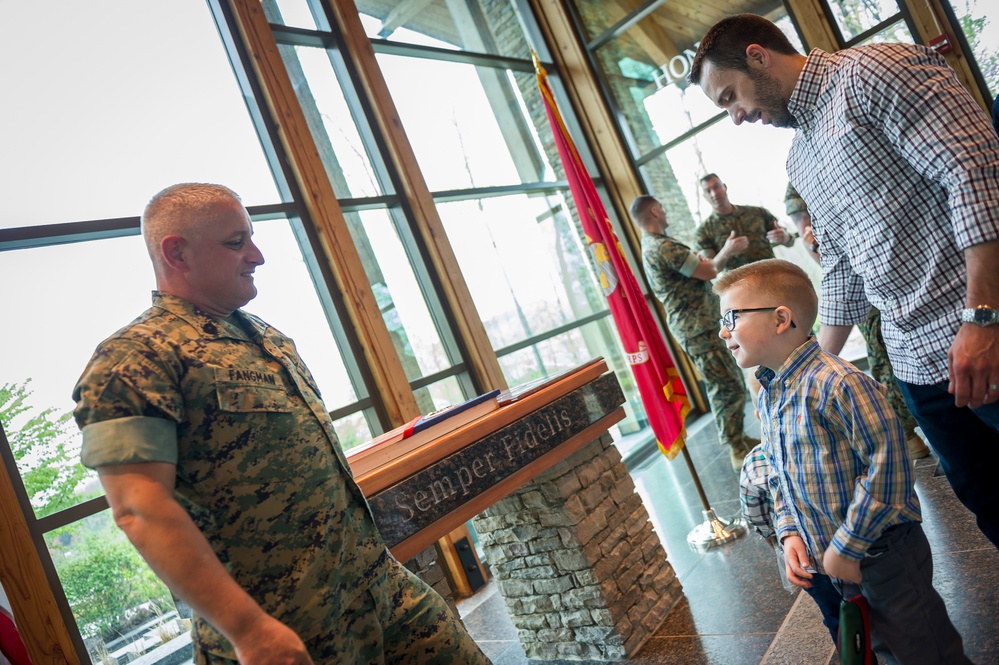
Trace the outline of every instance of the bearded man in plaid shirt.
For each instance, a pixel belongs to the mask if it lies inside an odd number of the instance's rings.
[[[773,23],[757,15],[743,14],[720,20],[702,39],[688,77],[737,123],[756,122],[797,129],[787,163],[788,178],[809,205],[823,269],[819,341],[824,351],[839,352],[851,327],[865,319],[872,305],[882,312],[882,334],[899,386],[910,409],[937,454],[958,498],[975,514],[981,531],[999,548],[999,486],[990,463],[999,447],[999,228],[999,141],[984,110],[976,103],[941,56],[919,45],[871,44],[829,54],[817,48],[801,56]]]

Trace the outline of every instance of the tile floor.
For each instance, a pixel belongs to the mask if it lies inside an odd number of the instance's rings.
[[[681,457],[671,462],[660,456],[652,446],[630,451],[624,456],[686,595],[659,630],[629,662],[639,665],[727,665],[786,664],[803,665],[835,663],[835,653],[816,606],[806,594],[785,591],[779,581],[776,560],[771,550],[753,533],[722,547],[701,553],[691,550],[685,541],[689,531],[703,520],[701,504],[688,469]],[[950,615],[964,639],[966,654],[978,665],[999,664],[999,553],[979,532],[970,513],[956,500],[944,476],[934,476],[936,464],[933,457],[917,461],[917,489],[923,508],[924,526],[934,554],[935,585],[947,603]],[[496,665],[524,665],[534,662],[526,659],[496,584],[488,584],[474,596],[457,604],[469,631]],[[688,447],[706,493],[716,513],[724,517],[739,513],[737,476],[730,469],[727,453],[718,445],[713,424],[703,416],[688,426]]]

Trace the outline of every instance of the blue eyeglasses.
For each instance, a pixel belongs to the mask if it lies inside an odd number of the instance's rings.
[[[736,325],[737,314],[753,312],[768,311],[776,310],[778,307],[763,307],[759,308],[732,309],[725,312],[719,322],[720,326],[724,328],[729,332],[733,331]],[[792,319],[790,327],[797,328]]]

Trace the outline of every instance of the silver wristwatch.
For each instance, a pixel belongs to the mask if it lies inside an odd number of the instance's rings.
[[[960,315],[961,323],[973,323],[982,327],[999,324],[999,309],[995,309],[985,305],[979,305],[978,307],[962,309]]]

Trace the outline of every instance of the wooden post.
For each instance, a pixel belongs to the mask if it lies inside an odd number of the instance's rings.
[[[976,101],[987,113],[991,114],[991,100],[985,99],[968,63],[968,59],[975,55],[963,53],[959,42],[955,38],[955,28],[947,20],[938,0],[900,0],[900,3],[905,3],[913,18],[920,38],[925,43],[941,35],[945,35],[952,48],[943,56],[955,71],[959,79]]]
[[[34,544],[30,529],[17,497],[11,475],[17,469],[9,470],[6,464],[0,464],[0,544],[0,581],[10,602],[15,622],[34,665],[80,665],[79,657],[75,650],[67,627],[59,610]],[[0,443],[7,445],[6,439],[0,429]]]
[[[344,57],[353,63],[362,92],[372,106],[372,120],[378,127],[385,141],[386,155],[395,167],[400,179],[400,193],[410,205],[416,228],[426,247],[433,268],[440,281],[444,297],[454,315],[457,334],[463,339],[473,373],[477,376],[485,389],[505,389],[507,383],[466,284],[431,195],[403,127],[353,0],[327,0],[334,20],[346,44]]]
[[[820,3],[816,0],[787,0],[788,9],[793,13],[808,49],[819,48],[830,53],[839,50],[839,44],[835,33],[829,23]]]
[[[360,338],[365,360],[392,426],[400,425],[421,414],[403,367],[377,304],[338,202],[284,64],[271,29],[259,0],[229,0],[240,34],[250,56],[255,74],[259,77],[266,103],[278,126],[281,140],[327,261],[331,268],[350,320]]]

